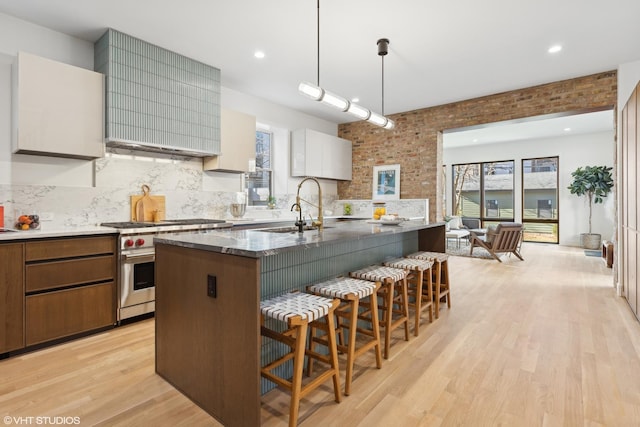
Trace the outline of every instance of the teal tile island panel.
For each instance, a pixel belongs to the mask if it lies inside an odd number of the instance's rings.
[[[199,156],[220,154],[220,70],[216,68],[117,31],[110,28],[94,45],[94,70],[106,74],[106,141],[109,146],[127,146],[132,143],[139,143],[143,149],[158,150],[177,150]]]

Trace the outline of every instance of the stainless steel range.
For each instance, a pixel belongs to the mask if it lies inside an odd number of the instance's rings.
[[[118,322],[126,319],[155,311],[155,277],[154,273],[155,253],[153,238],[159,234],[189,232],[201,232],[232,227],[232,223],[221,220],[199,219],[184,219],[158,222],[120,222],[102,223],[103,226],[116,228],[120,231],[118,257],[118,309],[117,318]]]

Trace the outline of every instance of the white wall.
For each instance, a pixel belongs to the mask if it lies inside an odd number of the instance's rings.
[[[521,195],[522,181],[521,160],[527,158],[559,156],[559,243],[563,245],[579,246],[579,234],[588,231],[588,208],[584,199],[571,195],[567,187],[571,181],[571,172],[580,166],[593,165],[614,166],[614,137],[613,132],[598,133],[503,143],[490,144],[446,149],[446,136],[443,157],[447,172],[447,211],[450,215],[452,197],[451,168],[453,164],[508,160],[515,160],[515,183],[514,192],[516,197],[514,209],[517,222],[521,221],[522,205]],[[601,233],[604,239],[610,239],[613,233],[615,212],[613,197],[608,197],[603,205],[594,205],[592,224],[593,233]]]

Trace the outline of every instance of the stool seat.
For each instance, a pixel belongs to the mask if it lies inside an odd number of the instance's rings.
[[[338,278],[309,286],[308,289],[311,292],[323,295],[328,297],[332,297],[344,299],[349,299],[354,297],[361,299],[371,295],[376,291],[376,287],[375,282],[353,278]]]
[[[448,260],[449,255],[445,253],[435,252],[424,251],[420,251],[405,256],[408,258],[426,260],[432,260],[436,262],[443,262]]]
[[[350,273],[351,277],[372,281],[378,281],[382,282],[392,280],[390,281],[396,282],[407,278],[407,274],[406,270],[402,269],[382,266],[372,265]]]
[[[408,303],[414,310],[414,336],[418,336],[422,311],[428,310],[430,324],[433,320],[433,302],[431,269],[433,265],[433,261],[429,260],[406,258],[396,258],[384,262],[385,265],[390,267],[408,269],[410,273],[407,279],[408,293],[410,298]]]
[[[345,378],[345,395],[349,395],[352,381],[355,359],[370,350],[374,350],[376,361],[376,367],[380,369],[382,364],[377,299],[377,291],[381,286],[380,282],[374,282],[353,278],[342,277],[307,286],[307,290],[316,294],[329,297],[340,298],[343,303],[334,311],[337,321],[336,325],[338,340],[337,346],[338,350],[346,354],[347,358]],[[316,336],[315,327],[311,327],[311,342],[319,342],[324,344],[324,339]],[[367,339],[359,339],[356,346],[356,335]],[[363,307],[369,307],[369,310],[362,310]]]
[[[288,293],[262,302],[261,301],[260,306],[261,313],[266,316],[282,321],[289,321],[296,317],[309,322],[314,321],[327,315],[332,307],[332,300],[315,295],[303,293]]]
[[[380,282],[381,286],[378,293],[382,301],[379,305],[382,315],[380,321],[380,325],[384,328],[385,336],[384,357],[386,360],[389,356],[391,337],[391,332],[400,326],[404,326],[405,336],[405,340],[409,341],[408,308],[408,302],[407,283],[408,271],[404,269],[390,267],[377,265],[372,265],[349,273],[351,277],[366,280]],[[394,320],[394,314],[397,316]]]
[[[390,260],[384,262],[384,265],[389,267],[405,269],[411,269],[415,270],[418,269],[424,271],[430,269],[434,263],[430,260],[427,260],[415,258],[416,259],[408,258],[398,258]]]

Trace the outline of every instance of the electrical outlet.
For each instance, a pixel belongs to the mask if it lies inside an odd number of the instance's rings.
[[[217,283],[216,276],[211,275],[207,275],[207,294],[208,296],[213,298],[217,298]]]

